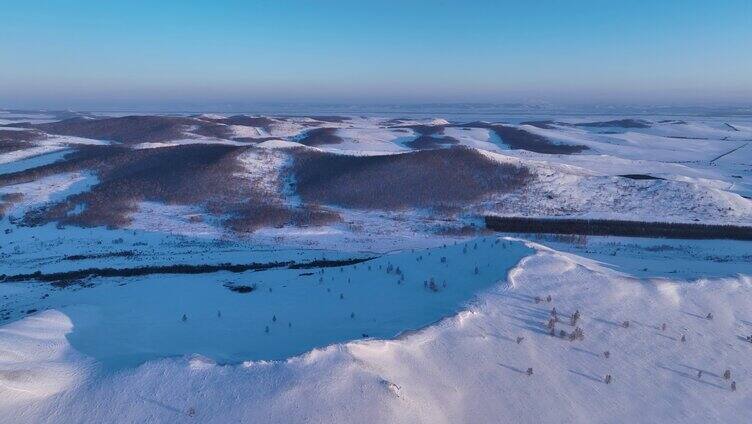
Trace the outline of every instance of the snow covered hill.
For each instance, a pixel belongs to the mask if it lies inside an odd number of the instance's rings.
[[[572,234],[492,234],[482,219],[487,215],[545,218],[587,218],[752,226],[752,122],[748,117],[544,116],[491,122],[417,118],[341,116],[173,115],[21,114],[1,114],[0,143],[0,423],[158,422],[479,423],[743,422],[752,409],[748,360],[752,347],[752,242],[741,240],[670,240]]]

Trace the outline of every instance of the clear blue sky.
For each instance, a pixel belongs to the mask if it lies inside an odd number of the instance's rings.
[[[271,1],[115,1],[38,0],[34,1],[3,1],[0,5],[0,107],[133,107],[190,103],[245,102],[337,102],[378,103],[543,101],[581,103],[752,103],[752,0],[696,0],[435,1]]]

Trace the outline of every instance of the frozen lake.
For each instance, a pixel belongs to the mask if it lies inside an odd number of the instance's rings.
[[[484,238],[457,245],[389,254],[363,263],[344,267],[305,269],[280,269],[236,274],[227,272],[195,275],[157,275],[129,278],[92,279],[81,285],[58,288],[42,283],[17,283],[0,285],[0,296],[4,296],[2,309],[11,310],[14,315],[21,311],[55,309],[68,316],[74,325],[67,339],[76,350],[97,360],[108,371],[137,365],[152,359],[193,354],[204,355],[220,363],[235,363],[251,360],[279,360],[319,347],[360,338],[392,338],[406,331],[421,328],[460,310],[481,291],[505,279],[509,269],[533,251],[520,243],[493,238]],[[240,293],[228,287],[255,287],[250,293]]]

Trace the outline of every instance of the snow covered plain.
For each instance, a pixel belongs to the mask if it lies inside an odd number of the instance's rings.
[[[582,117],[504,125],[523,132],[495,131],[493,124],[423,119],[198,115],[169,134],[129,143],[100,141],[89,128],[85,137],[53,134],[0,156],[0,275],[39,274],[24,281],[0,281],[0,422],[423,422],[427,423],[484,422],[745,422],[752,409],[748,361],[752,346],[746,339],[752,331],[752,243],[743,241],[487,234],[478,216],[488,213],[542,217],[588,217],[752,225],[752,124],[743,118],[696,118],[616,120]],[[124,172],[162,190],[172,181],[148,175],[149,151],[190,148],[218,144],[234,155],[225,182],[240,188],[220,195],[249,202],[270,201],[285,208],[321,207],[339,218],[329,222],[271,224],[241,234],[226,227],[229,212],[190,193],[163,203],[157,196],[127,198],[126,219],[109,227],[26,221],[47,207],[86,194]],[[369,168],[403,163],[384,160],[423,149],[453,149],[461,145],[493,164],[509,164],[526,169],[525,182],[457,205],[372,208],[313,201],[295,161],[336,155],[328,163],[344,182],[362,184],[346,160],[358,156]],[[176,265],[229,267],[215,272],[100,276],[102,270],[145,270]],[[575,154],[543,153],[536,135],[551,143],[588,147]],[[141,155],[143,167],[113,168],[129,150]],[[80,215],[101,200],[83,196],[64,216]],[[92,276],[44,281],[42,276],[85,270]],[[91,155],[115,150],[115,165],[90,162]],[[274,263],[269,269],[230,272],[230,265]],[[548,326],[554,307],[558,313],[553,336]],[[10,126],[26,115],[3,115]],[[120,133],[98,135],[101,140],[118,140]],[[577,326],[585,338],[569,341]],[[576,310],[581,317],[575,325],[569,321]],[[437,156],[439,167],[452,156]],[[55,122],[53,115],[32,122]]]

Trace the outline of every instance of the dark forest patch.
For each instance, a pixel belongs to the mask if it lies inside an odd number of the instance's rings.
[[[549,120],[545,120],[541,121],[531,121],[521,122],[520,125],[529,125],[537,128],[544,129],[556,129],[557,122]]]
[[[298,151],[294,157],[292,172],[297,184],[297,190],[304,201],[316,204],[327,204],[347,207],[390,210],[417,207],[454,207],[477,200],[488,194],[514,190],[525,184],[530,175],[527,169],[496,162],[471,149],[456,147],[448,149],[419,151],[396,155],[370,156],[347,156],[318,152]]]
[[[215,119],[211,119],[211,121],[228,125],[234,125],[254,127],[258,127],[263,129],[268,132],[277,121],[266,117],[253,117],[245,115],[235,115],[227,118]]]
[[[504,125],[492,125],[490,128],[497,134],[502,141],[513,149],[521,149],[544,154],[574,154],[588,149],[587,146],[580,145],[558,144],[553,142],[547,138],[518,128]]]
[[[511,233],[548,234],[569,234],[610,236],[688,239],[719,239],[752,240],[752,227],[725,225],[713,225],[693,223],[646,222],[597,219],[592,220],[578,219],[535,218],[488,216],[485,219],[486,227],[494,231]]]
[[[110,252],[98,254],[81,254],[67,255],[63,257],[63,260],[72,261],[76,261],[90,259],[115,258],[113,257],[132,257],[136,256],[136,252],[128,250],[130,251],[122,251]]]
[[[528,131],[523,129],[503,124],[493,124],[486,122],[477,121],[456,125],[452,125],[453,127],[468,128],[484,128],[494,132],[501,140],[505,145],[514,150],[527,150],[533,152],[547,154],[573,154],[590,149],[586,146],[582,145],[558,144],[543,136]]]
[[[343,142],[342,138],[337,135],[337,128],[316,128],[307,131],[303,134],[296,141],[307,146],[313,146],[339,144]]]
[[[45,139],[47,135],[39,131],[31,130],[0,130],[0,143],[7,142],[24,142],[37,141]]]
[[[588,150],[588,146],[579,145],[561,144],[557,144],[545,137],[519,128],[501,124],[491,124],[483,122],[471,122],[471,123],[459,125],[460,127],[485,128],[492,131],[507,145],[512,149],[516,149],[527,150],[533,152],[547,154],[573,154]]]
[[[91,268],[78,270],[48,273],[37,272],[25,274],[5,275],[0,275],[0,282],[15,282],[36,281],[56,283],[63,286],[69,283],[93,277],[129,277],[160,274],[200,274],[224,271],[239,273],[249,271],[259,271],[282,268],[297,269],[304,269],[338,267],[356,264],[373,259],[373,257],[336,260],[324,260],[305,262],[283,261],[260,263],[233,264],[229,263],[213,264],[184,264],[144,266],[131,268]]]
[[[313,116],[308,116],[308,118],[323,122],[334,123],[342,123],[351,120],[350,117],[331,115],[315,115]]]
[[[48,136],[41,132],[33,130],[4,130],[0,129],[0,153],[5,153],[25,149],[31,147],[33,147],[31,142],[43,140]]]
[[[433,136],[421,135],[412,140],[404,143],[405,146],[415,150],[436,149],[443,148],[460,143],[455,138],[447,136]]]
[[[662,178],[653,176],[645,174],[625,174],[621,175],[618,175],[621,177],[636,180],[665,180]]]
[[[86,171],[95,173],[99,181],[89,191],[72,195],[63,200],[31,210],[24,217],[22,223],[26,225],[39,225],[56,221],[64,225],[124,227],[130,224],[130,214],[137,211],[140,202],[149,201],[167,204],[195,206],[221,218],[223,224],[234,231],[249,232],[262,227],[293,225],[310,225],[337,220],[336,214],[305,207],[291,208],[283,204],[281,199],[251,185],[239,175],[245,170],[237,160],[237,155],[252,147],[219,145],[186,145],[155,149],[134,150],[121,146],[83,146],[59,162],[15,173],[0,175],[0,186],[28,182],[50,175],[67,172]]]
[[[634,119],[619,119],[621,120],[598,121],[594,122],[578,123],[574,124],[575,126],[582,127],[602,128],[607,127],[630,128],[639,129],[650,128],[651,126],[650,122],[644,120]]]
[[[229,129],[224,125],[209,121],[187,117],[161,116],[126,116],[124,117],[97,119],[73,118],[57,122],[40,124],[29,124],[30,127],[38,129],[50,134],[73,136],[101,140],[113,141],[127,144],[147,142],[161,142],[184,138],[192,134],[210,137],[227,138],[231,136]]]

